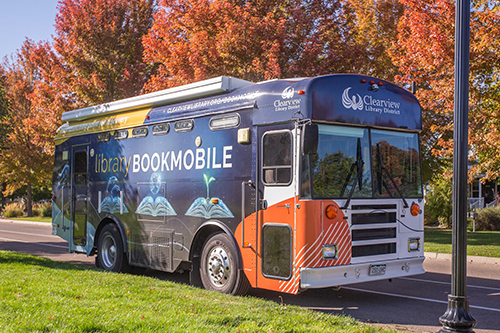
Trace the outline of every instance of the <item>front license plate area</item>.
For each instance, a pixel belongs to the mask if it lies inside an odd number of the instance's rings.
[[[386,271],[386,264],[379,264],[377,265],[370,265],[369,268],[369,275],[372,276],[376,276],[385,275]]]

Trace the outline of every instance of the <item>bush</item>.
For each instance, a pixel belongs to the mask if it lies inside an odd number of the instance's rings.
[[[424,212],[425,216],[425,224],[433,224],[438,222],[440,226],[451,228],[452,212],[452,180],[449,166],[441,168],[440,172],[436,172],[429,183],[429,189],[426,195]]]
[[[490,207],[479,210],[476,219],[476,230],[481,231],[500,231],[500,207]]]
[[[41,205],[41,216],[46,217],[51,217],[52,215],[52,203],[50,202],[46,202],[42,204]]]
[[[13,202],[15,203],[7,204],[5,207],[3,211],[3,215],[6,217],[18,217],[24,215],[24,204],[20,202]]]

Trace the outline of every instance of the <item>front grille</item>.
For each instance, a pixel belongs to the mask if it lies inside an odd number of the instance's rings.
[[[395,240],[397,236],[397,204],[359,204],[352,206],[353,211],[351,217],[351,223],[352,227],[351,235],[353,243],[352,246],[352,258],[392,254],[396,253],[397,247]],[[373,242],[378,244],[368,244]],[[358,246],[359,242],[363,242]]]
[[[378,229],[366,229],[352,230],[352,241],[373,240],[389,238],[395,238],[396,236],[396,228],[380,228]]]
[[[398,205],[394,204],[367,204],[365,205],[352,205],[351,208],[353,210],[385,210],[396,209]]]
[[[385,244],[375,244],[371,245],[353,246],[352,251],[352,257],[359,257],[379,255],[396,253],[396,243],[389,243]]]
[[[396,223],[396,212],[381,212],[379,213],[370,213],[352,214],[352,225],[361,225],[381,223]]]

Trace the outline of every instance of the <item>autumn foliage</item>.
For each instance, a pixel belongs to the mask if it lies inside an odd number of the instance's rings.
[[[153,27],[144,38],[145,60],[159,65],[158,69],[146,86],[147,92],[221,75],[228,75],[253,81],[261,81],[267,79],[321,75],[336,72],[348,72],[371,71],[367,62],[369,50],[365,47],[369,37],[356,39],[365,33],[357,30],[353,22],[358,14],[355,10],[343,11],[343,1],[260,1],[208,0],[160,0]],[[387,3],[392,1],[368,1],[366,10],[376,12],[375,3]],[[377,58],[384,50],[383,46],[377,49]],[[373,17],[370,22],[377,22],[377,18]]]
[[[36,43],[27,39],[20,50],[13,56],[4,60],[1,70],[4,74],[6,95],[10,102],[4,124],[9,132],[8,136],[9,146],[2,150],[0,165],[2,180],[7,183],[6,195],[10,194],[17,188],[27,185],[29,199],[31,186],[51,179],[52,168],[53,140],[57,129],[61,124],[61,115],[64,111],[107,102],[139,94],[149,77],[151,65],[142,62],[143,48],[141,39],[153,23],[154,0],[62,0],[59,4],[55,25],[56,31],[53,41],[41,42]]]
[[[452,149],[454,78],[454,0],[332,0],[286,1],[188,0],[60,0],[55,24],[55,34],[51,40],[37,42],[27,39],[18,52],[0,66],[0,101],[2,125],[0,129],[8,139],[2,142],[0,166],[5,180],[10,184],[8,192],[24,183],[36,183],[49,178],[54,136],[64,111],[90,106],[213,77],[224,75],[255,81],[279,78],[311,76],[340,72],[369,74],[399,83],[407,88],[414,81],[418,88],[417,95],[424,110],[422,140],[426,161],[440,162]],[[487,178],[500,176],[500,27],[500,5],[493,1],[475,0],[471,13],[470,144],[474,165],[471,176],[485,171]]]
[[[423,142],[435,156],[451,155],[453,146],[454,61],[455,11],[454,1],[446,0],[426,0],[420,1],[400,0],[406,9],[399,23],[397,41],[391,51],[392,58],[403,74],[397,81],[404,83],[416,82],[418,87],[417,96],[424,110],[423,117]],[[474,165],[469,174],[474,179],[479,173],[484,172],[488,178],[500,177],[500,138],[499,133],[500,101],[498,69],[500,64],[500,6],[490,1],[474,1],[471,12],[470,85],[469,140],[471,161]]]

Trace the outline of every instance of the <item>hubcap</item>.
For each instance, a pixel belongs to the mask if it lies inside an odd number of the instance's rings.
[[[107,234],[103,240],[101,252],[101,256],[103,263],[104,266],[109,269],[113,267],[115,263],[116,259],[116,247],[115,243],[114,238]]]
[[[228,281],[230,274],[230,263],[228,255],[222,247],[217,246],[211,250],[207,264],[207,268],[210,280],[215,286],[220,287],[224,286]]]

